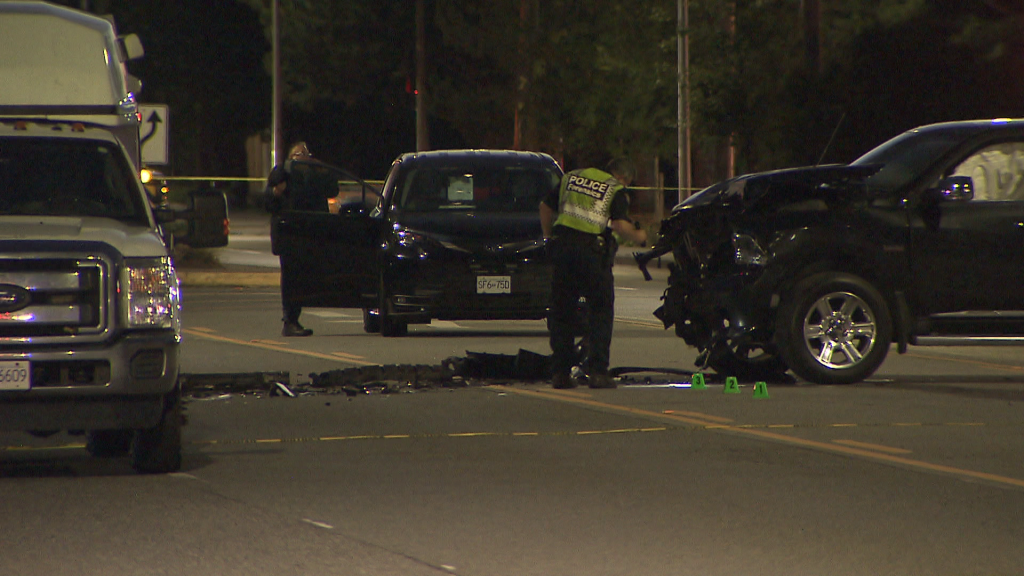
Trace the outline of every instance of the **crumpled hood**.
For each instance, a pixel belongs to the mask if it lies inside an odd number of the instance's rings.
[[[758,201],[768,194],[789,194],[791,201],[801,201],[813,197],[826,198],[864,191],[864,180],[879,170],[882,165],[862,166],[840,165],[794,168],[743,175],[717,183],[691,196],[675,207],[672,213],[699,206],[730,204],[748,205]]]
[[[34,216],[0,216],[0,244],[9,241],[56,241],[101,242],[109,245],[125,257],[159,257],[167,255],[167,249],[156,229],[105,218],[83,217]]]

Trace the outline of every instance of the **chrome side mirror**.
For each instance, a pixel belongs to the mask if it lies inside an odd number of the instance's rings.
[[[934,192],[936,198],[945,201],[968,201],[974,199],[973,185],[973,181],[971,177],[965,176],[952,176],[941,180]]]

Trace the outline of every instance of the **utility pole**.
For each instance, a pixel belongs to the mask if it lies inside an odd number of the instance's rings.
[[[271,22],[272,62],[272,102],[271,155],[271,166],[278,166],[278,159],[283,157],[281,139],[281,120],[280,116],[281,100],[280,65],[279,10],[279,0],[271,0]]]
[[[689,88],[689,31],[688,0],[677,0],[677,130],[678,182],[677,203],[688,197],[691,186],[690,115]]]
[[[429,150],[429,136],[427,118],[425,107],[425,62],[426,58],[425,37],[425,11],[424,0],[416,0],[415,15],[416,38],[415,43],[416,74],[415,89],[416,129],[416,151],[422,151]]]
[[[513,140],[512,149],[517,150],[523,150],[522,126],[525,103],[525,96],[527,77],[525,59],[526,61],[526,32],[528,8],[527,0],[520,0],[519,13],[519,30],[516,73],[516,93],[514,115]]]

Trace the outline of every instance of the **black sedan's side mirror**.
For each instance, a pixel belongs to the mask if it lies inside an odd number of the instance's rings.
[[[974,199],[973,182],[972,177],[964,176],[952,176],[940,180],[937,187],[929,190],[929,195],[937,200],[944,201],[968,201]]]
[[[153,211],[158,223],[167,224],[181,220],[185,220],[187,233],[174,232],[175,241],[196,248],[209,248],[222,247],[228,244],[229,224],[227,202],[224,192],[212,189],[200,189],[189,192],[188,208],[183,210],[157,209]]]

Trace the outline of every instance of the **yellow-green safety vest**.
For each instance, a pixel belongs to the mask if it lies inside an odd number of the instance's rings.
[[[625,187],[610,174],[595,168],[587,168],[572,171],[564,175],[561,181],[559,195],[559,212],[554,224],[564,226],[587,233],[600,234],[608,227],[612,201],[617,193]]]

